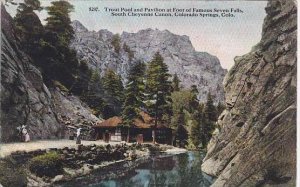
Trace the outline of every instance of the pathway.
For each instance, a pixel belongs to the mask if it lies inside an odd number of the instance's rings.
[[[76,142],[75,140],[69,140],[63,139],[61,140],[43,140],[27,142],[3,143],[5,144],[0,144],[0,157],[4,157],[9,155],[13,152],[18,151],[31,151],[39,149],[59,148],[70,147],[70,148],[75,147],[73,148],[77,147]],[[83,140],[80,142],[84,145],[90,145],[94,144],[99,145],[107,145],[108,143],[106,143],[102,141],[87,141]],[[124,142],[108,142],[112,145],[123,143],[126,143]]]

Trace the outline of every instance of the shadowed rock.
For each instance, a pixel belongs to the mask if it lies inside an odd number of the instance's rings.
[[[296,68],[297,32],[297,9],[294,1],[288,0],[273,0],[268,2],[266,9],[267,15],[264,21],[261,41],[251,52],[241,57],[235,58],[235,64],[226,76],[224,81],[226,102],[230,104],[226,110],[222,113],[218,121],[219,132],[213,137],[208,146],[207,155],[202,166],[202,170],[208,174],[216,176],[217,178],[213,186],[217,187],[224,186],[263,186],[270,185],[295,186],[296,174]]]

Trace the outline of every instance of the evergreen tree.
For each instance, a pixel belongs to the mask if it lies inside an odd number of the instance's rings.
[[[193,144],[197,147],[200,145],[201,142],[202,146],[206,146],[207,138],[205,134],[204,121],[203,105],[199,105],[197,109],[194,113],[193,116],[193,120],[191,128],[191,139]]]
[[[93,88],[89,91],[92,91],[94,89],[95,85],[101,84],[101,78],[97,70],[92,70],[91,77],[90,78],[90,82]]]
[[[69,46],[70,42],[73,37],[74,33],[73,27],[71,25],[71,20],[69,15],[74,9],[73,5],[71,5],[68,1],[60,0],[61,1],[57,1],[51,2],[51,6],[46,8],[48,12],[49,17],[45,19],[47,22],[46,26],[46,30],[57,34],[60,44],[65,46]]]
[[[127,137],[127,141],[129,141],[130,132],[129,130],[131,126],[132,126],[135,119],[139,117],[140,108],[143,107],[144,94],[145,88],[144,81],[144,77],[146,68],[145,64],[141,62],[138,62],[130,69],[128,77],[128,82],[126,86],[125,93],[125,100],[123,106],[122,117],[124,126],[128,127]]]
[[[38,11],[42,10],[39,0],[25,0],[24,3],[19,3],[19,5],[17,9],[17,12],[14,18],[14,20],[16,28],[16,34],[20,42],[22,49],[33,58],[34,58],[35,61],[37,57],[39,52],[40,52],[40,48],[39,43],[43,35],[44,31],[44,29],[39,18],[34,11]]]
[[[172,91],[174,92],[175,91],[179,91],[180,89],[180,81],[176,73],[175,73],[173,77],[172,84]]]
[[[82,91],[80,98],[88,104],[91,109],[93,109],[93,111],[94,115],[98,116],[102,114],[103,113],[103,109],[106,105],[102,97],[103,97],[103,89],[100,76],[97,70],[89,70],[90,79],[89,80],[86,84],[86,90]]]
[[[176,144],[179,145],[181,147],[185,147],[187,144],[188,137],[188,133],[185,127],[185,118],[183,110],[183,108],[181,108],[178,118],[177,123],[176,136],[175,134]]]
[[[92,75],[92,71],[88,68],[87,62],[85,60],[81,60],[79,65],[79,69],[77,74],[75,77],[75,81],[74,81],[72,86],[70,87],[69,92],[71,92],[75,94],[76,95],[82,95],[82,94],[87,92],[89,88],[90,79]]]
[[[118,34],[114,34],[116,35],[113,35],[111,43],[113,45],[115,52],[119,54],[121,48],[120,41],[120,35]]]
[[[182,91],[178,91],[172,92],[171,96],[172,102],[172,114],[171,118],[170,127],[177,132],[182,132],[183,130],[184,134],[186,131],[184,127],[177,126],[183,123],[190,123],[190,110],[189,112],[190,107],[190,103],[192,99],[193,94],[188,90],[180,90]],[[179,144],[179,142],[176,143]]]
[[[202,121],[201,126],[203,133],[202,141],[203,146],[207,146],[206,145],[212,136],[212,134],[215,128],[215,125],[214,125],[217,119],[217,112],[215,107],[213,104],[213,99],[211,94],[209,93],[208,92],[207,98],[207,102],[205,103],[204,110],[204,118]]]
[[[46,8],[50,17],[46,18],[47,23],[45,27],[45,33],[41,42],[42,51],[40,55],[43,58],[41,66],[43,70],[43,74],[46,79],[46,82],[53,80],[58,80],[64,84],[65,86],[69,88],[73,86],[76,79],[78,67],[79,64],[77,59],[75,50],[69,49],[70,42],[73,37],[74,32],[71,23],[69,12],[73,11],[73,6],[69,2],[65,1],[57,1],[51,2],[51,6]]]
[[[198,97],[199,92],[196,85],[192,85],[191,87],[191,91],[190,91],[192,95],[192,97],[189,103],[190,108],[189,106],[189,108],[191,113],[194,113],[197,109],[199,105],[199,101],[197,95]]]
[[[213,103],[213,99],[211,93],[209,92],[207,96],[207,100],[204,111],[206,118],[210,121],[211,121],[215,122],[217,119],[217,112],[215,107]]]
[[[170,76],[167,65],[163,62],[163,59],[161,55],[157,52],[154,56],[154,58],[149,62],[147,72],[146,86],[147,96],[148,94],[147,107],[148,111],[151,115],[155,117],[155,124],[154,131],[153,136],[154,134],[153,140],[155,143],[156,137],[155,139],[156,133],[156,129],[158,121],[162,121],[162,118],[164,114],[169,114],[171,117],[171,96],[170,98],[172,88],[171,83],[169,80]]]
[[[109,95],[113,101],[112,101],[110,105],[107,106],[107,111],[111,111],[109,115],[113,116],[114,115],[119,115],[120,111],[116,108],[121,108],[123,102],[124,94],[124,89],[122,81],[121,76],[117,75],[113,70],[109,69],[108,69],[102,78],[103,87],[107,95]]]
[[[127,51],[129,61],[132,61],[133,57],[134,59],[134,54],[132,50],[130,48],[125,42],[123,45],[123,49],[126,53]]]

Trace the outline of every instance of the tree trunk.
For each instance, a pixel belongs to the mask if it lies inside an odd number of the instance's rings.
[[[153,144],[155,144],[156,140],[156,134],[158,119],[158,94],[157,92],[157,97],[155,111],[155,122],[153,136]]]

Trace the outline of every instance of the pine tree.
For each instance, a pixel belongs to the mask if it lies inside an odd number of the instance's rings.
[[[78,60],[76,56],[76,51],[69,48],[70,43],[74,33],[71,23],[70,16],[70,12],[73,11],[73,6],[69,2],[65,1],[54,1],[56,2],[51,2],[51,6],[46,7],[49,17],[46,18],[45,33],[40,43],[42,50],[40,56],[44,59],[40,60],[44,63],[40,65],[42,66],[44,76],[47,82],[53,80],[58,80],[63,83],[66,87],[70,88],[74,85],[74,81],[76,81],[77,72],[79,64]]]
[[[176,133],[175,137],[177,146],[178,144],[181,147],[185,147],[187,144],[188,137],[188,133],[185,127],[185,116],[183,110],[183,108],[181,108],[178,118],[177,123],[176,121],[177,125]]]
[[[207,102],[205,103],[204,112],[204,118],[202,123],[203,127],[202,127],[204,135],[204,138],[202,138],[203,144],[205,147],[206,145],[212,136],[212,134],[215,128],[215,125],[214,125],[217,119],[217,112],[215,107],[213,103],[213,99],[211,94],[209,93],[208,92],[207,98]]]
[[[112,115],[117,114],[120,112],[116,111],[116,107],[118,108],[122,106],[124,95],[124,89],[122,81],[121,76],[116,74],[113,70],[109,69],[108,69],[102,78],[103,87],[107,94],[110,95],[113,100],[113,105],[110,106],[114,112],[113,111]]]
[[[71,5],[68,1],[60,0],[62,1],[57,1],[51,2],[51,6],[46,8],[48,12],[49,17],[45,19],[47,22],[46,26],[46,30],[52,32],[52,33],[56,33],[59,39],[60,44],[68,47],[74,34],[73,26],[72,28],[71,24],[71,20],[69,15],[74,9],[73,5]]]
[[[205,114],[207,119],[211,121],[214,121],[214,123],[217,119],[217,112],[215,107],[213,103],[213,99],[211,93],[209,92],[207,96],[207,100],[204,111]]]
[[[113,35],[111,43],[113,45],[115,52],[119,54],[121,48],[120,41],[120,35],[118,34],[114,34],[116,35]]]
[[[197,109],[194,113],[193,116],[193,120],[191,130],[191,139],[193,144],[197,147],[202,143],[202,146],[205,146],[207,141],[206,140],[204,125],[204,120],[203,105],[199,105]]]
[[[190,91],[192,95],[192,97],[189,103],[189,107],[190,105],[189,110],[192,114],[193,113],[198,109],[199,105],[199,101],[197,95],[198,97],[199,92],[196,85],[192,85],[191,87],[191,91]]]
[[[175,91],[179,91],[180,89],[180,81],[176,73],[175,73],[173,77],[172,84],[172,91],[174,92]]]
[[[138,62],[130,69],[128,77],[128,82],[126,86],[125,93],[125,100],[123,106],[122,117],[123,121],[123,125],[127,127],[128,128],[127,137],[127,141],[129,141],[130,132],[129,130],[131,126],[132,126],[135,119],[139,117],[139,113],[142,106],[143,108],[144,93],[145,89],[144,78],[146,68],[145,64],[141,62]]]
[[[153,140],[155,143],[156,130],[158,121],[162,121],[163,114],[167,114],[171,115],[171,96],[170,98],[172,88],[171,83],[169,80],[170,76],[167,65],[163,62],[163,59],[161,55],[160,55],[158,51],[154,56],[154,58],[149,62],[147,71],[146,88],[147,93],[148,97],[147,104],[147,108],[150,115],[155,117],[154,135]]]
[[[86,90],[82,91],[81,96],[80,98],[88,104],[91,109],[92,107],[94,115],[98,116],[102,114],[103,113],[103,109],[106,104],[103,99],[103,95],[102,91],[103,89],[100,76],[97,70],[89,70],[90,79],[86,85]]]
[[[24,51],[36,60],[37,56],[40,51],[39,47],[40,49],[39,43],[42,37],[44,32],[44,28],[39,18],[34,11],[38,11],[42,10],[39,0],[25,0],[24,3],[19,3],[17,10],[16,17],[15,15],[14,20],[16,28],[16,34]]]
[[[134,54],[132,50],[130,48],[125,42],[123,45],[123,49],[126,53],[127,51],[129,61],[132,61],[133,57],[134,59]]]
[[[74,81],[72,86],[69,88],[69,92],[71,92],[76,95],[82,95],[82,94],[87,92],[89,87],[90,77],[91,79],[92,72],[89,68],[86,61],[85,60],[81,60],[79,66],[78,72],[76,76],[75,77],[75,81]]]

